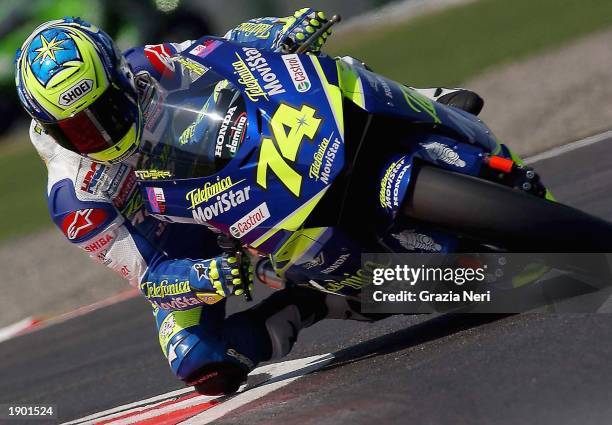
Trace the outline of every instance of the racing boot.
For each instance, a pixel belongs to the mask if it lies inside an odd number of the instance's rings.
[[[246,379],[248,374],[260,362],[282,357],[290,351],[296,341],[299,331],[324,318],[328,312],[325,302],[325,294],[307,288],[295,287],[276,292],[253,308],[232,315],[224,319],[225,312],[222,303],[185,311],[168,311],[157,309],[155,313],[159,331],[160,343],[174,374],[188,385],[193,386],[203,394],[214,395],[234,393]]]

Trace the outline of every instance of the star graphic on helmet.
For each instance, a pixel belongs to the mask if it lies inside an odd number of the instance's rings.
[[[48,58],[57,63],[55,55],[55,51],[66,50],[61,46],[67,39],[57,40],[57,37],[53,37],[49,42],[42,33],[40,38],[42,45],[41,47],[35,50],[39,54],[34,58],[33,63],[40,59],[41,64]]]

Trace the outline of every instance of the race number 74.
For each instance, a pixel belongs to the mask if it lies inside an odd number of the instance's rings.
[[[276,111],[270,121],[272,132],[278,148],[272,139],[264,138],[261,143],[260,154],[257,170],[257,183],[264,188],[267,188],[268,168],[272,171],[284,185],[296,196],[300,196],[302,177],[288,162],[295,162],[299,148],[305,137],[312,141],[322,120],[314,117],[315,110],[309,106],[303,105],[299,110],[288,105],[282,104]]]

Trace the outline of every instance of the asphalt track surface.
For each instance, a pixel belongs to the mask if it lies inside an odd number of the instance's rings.
[[[612,424],[612,316],[604,314],[580,315],[527,314],[511,316],[472,315],[396,317],[372,324],[343,321],[325,321],[304,331],[289,358],[298,358],[335,351],[336,360],[324,368],[233,412],[216,422],[220,424],[412,424]],[[180,388],[181,384],[172,375],[160,351],[150,308],[143,299],[135,298],[0,344],[0,403],[51,403],[57,405],[62,422]],[[612,143],[610,139],[537,163],[536,167],[559,200],[612,221]]]

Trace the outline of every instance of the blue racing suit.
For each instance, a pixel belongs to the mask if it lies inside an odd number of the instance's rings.
[[[144,207],[144,201],[137,187],[134,171],[140,156],[136,154],[119,164],[107,165],[97,163],[61,147],[33,120],[29,136],[48,169],[48,206],[52,219],[69,240],[87,252],[90,257],[116,271],[141,290],[151,303],[159,332],[159,341],[173,371],[179,378],[191,384],[209,383],[208,392],[233,391],[257,363],[288,351],[305,316],[312,316],[314,312],[287,307],[288,300],[300,295],[274,297],[250,310],[225,318],[225,297],[213,283],[209,271],[220,250],[216,242],[216,235],[204,226],[162,222],[148,215]],[[194,43],[188,41],[178,44],[168,43],[138,47],[127,50],[124,55],[133,73],[144,123],[141,143],[155,145],[164,126],[158,101],[165,96],[166,91],[181,84],[183,72],[182,64],[173,60],[173,55],[186,49]],[[261,49],[277,50],[297,28],[312,22],[312,9],[303,9],[293,17],[255,19],[240,25],[226,34],[227,39]],[[193,290],[194,285],[200,288],[199,293]],[[295,324],[288,327],[287,320]]]
[[[232,391],[258,363],[287,353],[295,340],[298,330],[330,314],[323,295],[310,290],[308,295],[298,289],[281,291],[250,310],[225,317],[225,297],[214,284],[209,272],[219,250],[214,233],[204,226],[162,222],[146,214],[143,199],[137,187],[134,171],[140,157],[137,153],[120,164],[106,165],[97,163],[61,147],[33,121],[30,131],[32,141],[48,168],[48,206],[52,219],[70,241],[83,249],[94,260],[105,265],[119,273],[141,290],[151,303],[159,333],[159,342],[173,372],[181,379],[190,384],[204,385],[204,391],[211,393]],[[159,105],[167,90],[180,85],[183,71],[181,62],[173,60],[173,55],[188,48],[192,41],[179,44],[169,43],[132,48],[124,54],[132,70],[144,120],[142,143],[155,145],[164,127]],[[225,35],[227,39],[257,48],[278,51],[291,33],[309,16],[300,17],[255,19],[242,24]]]

